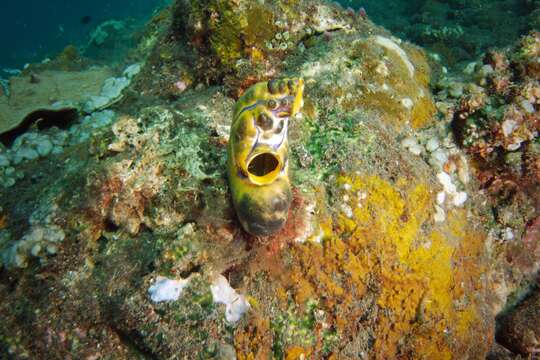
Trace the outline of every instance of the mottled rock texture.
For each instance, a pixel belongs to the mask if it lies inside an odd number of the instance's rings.
[[[510,293],[527,274],[501,282],[501,274],[512,269],[495,249],[497,237],[487,236],[492,218],[477,182],[464,175],[467,160],[453,140],[448,119],[437,117],[429,86],[432,75],[424,51],[334,4],[320,1],[281,1],[208,0],[178,1],[152,20],[137,52],[145,64],[121,102],[112,106],[118,116],[112,126],[96,129],[87,142],[69,147],[61,154],[24,164],[19,170],[27,174],[12,191],[1,190],[0,252],[4,253],[38,225],[59,226],[65,235],[54,255],[32,259],[22,268],[5,264],[0,273],[0,314],[6,326],[0,327],[0,350],[17,358],[142,358],[301,359],[485,358],[494,340],[495,316]],[[293,198],[286,226],[274,237],[252,237],[243,231],[232,208],[225,167],[227,137],[235,100],[250,84],[276,77],[302,77],[306,83],[303,116],[291,121],[289,129],[291,178]],[[453,151],[444,168],[457,190],[468,193],[467,200],[458,206],[438,201],[437,194],[443,190],[435,169],[426,161],[421,149],[416,155],[402,146],[402,139],[427,132],[441,137],[440,142]],[[210,285],[219,273],[250,302],[250,310],[233,325],[225,319],[225,306],[214,303]],[[153,303],[148,292],[158,277],[190,279],[178,301]],[[434,214],[444,210],[444,221],[435,221]]]

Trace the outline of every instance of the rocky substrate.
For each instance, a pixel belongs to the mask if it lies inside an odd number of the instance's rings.
[[[455,79],[441,71],[441,65],[428,59],[421,48],[395,37],[362,15],[323,1],[177,1],[151,21],[130,63],[141,64],[116,99],[61,127],[31,127],[0,150],[0,279],[1,353],[17,358],[121,358],[316,359],[469,358],[534,356],[539,335],[531,324],[538,311],[536,274],[540,265],[538,203],[528,195],[524,179],[537,187],[538,179],[515,169],[524,165],[537,144],[538,34],[532,33],[514,48],[504,50],[502,60],[492,53],[470,66],[469,72]],[[254,83],[287,76],[302,77],[306,85],[302,115],[289,122],[293,199],[286,226],[272,237],[253,237],[243,231],[233,210],[226,174],[226,147],[233,108],[238,96]],[[497,93],[499,79],[506,76],[510,87]]]

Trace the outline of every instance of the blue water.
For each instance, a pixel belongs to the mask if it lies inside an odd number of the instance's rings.
[[[493,46],[503,47],[513,43],[521,35],[538,26],[540,21],[535,13],[540,13],[539,2],[520,0],[488,0],[469,1],[425,0],[337,0],[344,8],[351,7],[356,11],[363,7],[372,21],[387,28],[397,36],[414,42],[430,51],[438,54],[450,65],[476,58],[480,53]],[[90,33],[102,22],[111,19],[132,19],[142,26],[157,9],[173,0],[106,0],[87,1],[77,0],[41,0],[19,1],[0,0],[0,68],[21,68],[26,63],[42,61],[45,57],[53,57],[69,44],[82,45],[87,41]],[[441,39],[431,35],[425,35],[429,30],[440,31],[446,28],[461,31],[461,36],[447,36]]]
[[[163,0],[118,0],[114,1],[96,0],[81,1],[65,0],[40,0],[18,1],[0,0],[0,68],[21,68],[25,63],[38,62],[49,56],[53,56],[69,44],[81,44],[98,24],[110,18],[132,18],[143,22],[150,17],[154,10],[169,1]],[[86,23],[83,20],[84,16],[90,22]]]
[[[430,52],[438,54],[444,63],[450,66],[473,60],[490,47],[505,47],[511,45],[521,36],[540,27],[540,2],[523,0],[479,0],[473,1],[437,0],[340,0],[338,2],[344,6],[356,9],[363,7],[370,19],[378,25],[383,26],[399,37],[413,42],[423,47]]]

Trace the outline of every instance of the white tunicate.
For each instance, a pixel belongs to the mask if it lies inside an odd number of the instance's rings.
[[[446,163],[448,159],[448,155],[445,151],[441,149],[438,149],[432,153],[430,159],[430,164],[436,167],[441,167]]]
[[[30,132],[22,135],[24,139],[32,141],[35,140],[37,140],[39,134],[34,132]]]
[[[503,239],[507,241],[513,240],[514,238],[514,234],[512,228],[508,227],[503,230]]]
[[[222,275],[217,275],[211,285],[211,291],[215,303],[225,304],[226,308],[225,315],[226,320],[231,323],[237,322],[241,317],[250,307],[249,303],[244,295],[238,294],[235,289],[232,288],[226,278]]]
[[[448,94],[453,98],[458,98],[462,96],[463,94],[463,88],[464,90],[463,84],[453,82],[455,83],[451,83],[448,89]]]
[[[415,138],[411,137],[410,137],[403,139],[401,143],[403,147],[408,148],[412,146],[416,146],[418,144]]]
[[[438,148],[439,148],[440,145],[438,139],[434,137],[435,138],[430,138],[426,144],[426,149],[430,152],[432,152]]]
[[[477,64],[476,62],[472,62],[468,64],[467,64],[465,68],[463,69],[463,73],[468,75],[472,75],[474,72]]]
[[[17,155],[20,156],[22,159],[31,160],[37,159],[39,156],[38,152],[32,148],[28,147],[21,147],[17,152],[16,156]]]
[[[25,236],[26,239],[33,241],[40,241],[44,236],[45,230],[43,227],[39,226],[37,227],[33,227],[30,233],[26,235]]]
[[[4,187],[8,188],[9,187],[13,187],[11,186],[15,185],[16,181],[15,179],[10,177],[10,178],[5,179],[3,183]]]
[[[432,157],[436,159],[439,162],[443,164],[448,160],[448,154],[445,150],[441,149],[438,149],[432,153]]]
[[[520,103],[521,106],[526,112],[531,114],[535,112],[534,106],[527,100],[522,100]]]
[[[234,323],[238,321],[242,316],[250,307],[248,302],[243,295],[239,295],[238,298],[227,306],[226,307],[226,312],[225,317],[228,322]]]
[[[450,175],[445,172],[441,172],[437,174],[437,178],[443,187],[445,192],[448,194],[454,194],[456,191],[456,187],[452,182]]]
[[[446,197],[446,193],[443,191],[441,191],[437,193],[436,198],[437,204],[442,205],[444,202]]]
[[[467,199],[468,196],[466,192],[465,192],[462,191],[455,194],[454,195],[452,201],[455,206],[459,207],[463,205]]]
[[[42,140],[38,141],[36,149],[40,156],[46,156],[52,151],[53,145],[48,139],[44,139]]]
[[[516,139],[514,143],[510,144],[505,148],[510,151],[514,151],[519,149],[523,140],[519,139]]]
[[[416,155],[420,155],[422,152],[422,148],[419,144],[415,144],[415,145],[409,147],[409,151],[413,154]]]
[[[437,205],[435,205],[435,208],[434,221],[438,223],[444,222],[444,221],[446,217],[444,209]]]
[[[77,139],[78,143],[82,143],[86,141],[90,138],[90,134],[87,132],[82,132],[79,134],[79,138]]]
[[[504,136],[507,137],[512,134],[512,132],[516,129],[517,125],[517,123],[516,121],[511,119],[504,120],[501,126]]]
[[[5,154],[0,154],[0,167],[6,167],[10,165],[10,161],[8,156]]]
[[[407,138],[402,141],[402,145],[406,148],[412,153],[417,156],[421,154],[423,150],[422,146],[417,143],[416,139],[415,139],[411,137]]]
[[[41,246],[40,244],[36,244],[32,247],[31,252],[31,254],[36,257],[38,256],[41,250]]]
[[[51,255],[52,255],[56,254],[58,250],[57,246],[52,244],[48,244],[46,248],[47,249],[47,253]]]
[[[353,211],[351,207],[347,204],[341,204],[341,209],[343,213],[346,217],[351,218],[353,217]]]
[[[492,66],[488,64],[483,66],[482,66],[479,72],[479,75],[482,77],[484,77],[490,74],[494,71]]]
[[[402,106],[409,110],[413,107],[414,103],[413,102],[410,98],[403,98],[401,101]]]
[[[35,211],[28,220],[31,225],[30,229],[6,251],[2,255],[3,263],[8,266],[23,267],[27,266],[27,260],[29,256],[38,257],[44,262],[46,255],[55,255],[58,251],[58,246],[55,244],[65,238],[64,231],[58,226],[50,224],[51,218],[54,214],[50,213],[45,217],[46,223],[42,223],[36,220],[37,213]]]
[[[17,165],[21,163],[23,159],[23,158],[20,154],[16,153],[12,156],[11,160],[12,164]]]
[[[68,137],[68,135],[66,132],[62,131],[60,131],[52,137],[52,141],[54,145],[64,145]]]
[[[22,145],[24,138],[22,134],[21,136],[17,137],[13,143],[11,147],[12,150],[15,151],[19,149]]]
[[[60,227],[55,225],[52,225],[42,230],[44,231],[42,236],[48,241],[53,242],[59,242],[63,241],[65,237],[65,233],[64,232]]]
[[[178,299],[181,295],[184,288],[188,285],[189,281],[188,279],[170,279],[163,277],[158,277],[155,283],[150,287],[148,291],[153,302],[174,301]]]
[[[112,77],[105,80],[100,95],[91,96],[85,104],[84,103],[83,111],[90,113],[96,110],[101,109],[109,105],[120,97],[123,91],[130,83],[130,78],[140,71],[140,65],[134,64],[126,69],[124,72],[124,76],[116,78]]]

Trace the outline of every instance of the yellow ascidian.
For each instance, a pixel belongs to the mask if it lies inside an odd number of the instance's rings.
[[[300,110],[303,104],[303,80],[292,78],[258,83],[249,88],[237,102],[234,111],[228,148],[228,174],[234,207],[241,224],[248,233],[257,236],[266,236],[274,234],[282,228],[286,222],[292,198],[288,167],[288,123]]]

